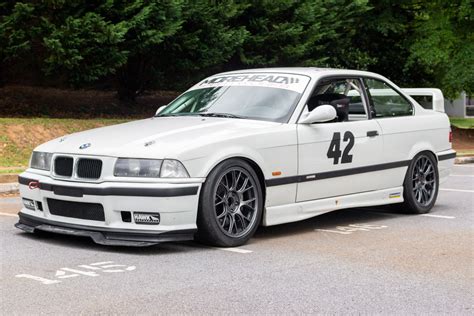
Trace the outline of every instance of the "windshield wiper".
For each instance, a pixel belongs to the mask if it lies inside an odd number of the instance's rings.
[[[244,119],[247,117],[228,113],[217,113],[213,112],[207,113],[208,112],[204,112],[202,113],[197,113],[201,116],[208,117],[215,117],[232,118]]]
[[[153,116],[156,117],[166,117],[187,116],[195,116],[200,114],[196,113],[169,113],[167,114],[160,114]]]
[[[203,112],[193,112],[191,113],[177,113],[161,114],[155,115],[155,117],[159,117],[182,116],[195,116],[212,117],[233,118],[244,119],[248,117],[227,113]]]

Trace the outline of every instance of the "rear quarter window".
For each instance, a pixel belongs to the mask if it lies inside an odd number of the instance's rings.
[[[365,78],[364,81],[371,106],[375,118],[405,116],[411,116],[413,113],[413,106],[409,101],[386,83],[377,79]]]

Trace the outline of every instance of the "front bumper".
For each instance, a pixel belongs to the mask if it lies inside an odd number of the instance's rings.
[[[107,245],[145,246],[168,241],[190,240],[197,230],[196,221],[200,190],[202,182],[200,179],[191,179],[186,183],[149,182],[145,183],[127,182],[112,182],[94,183],[62,181],[27,171],[20,175],[19,180],[20,194],[22,198],[32,201],[34,206],[24,205],[19,214],[21,220],[14,226],[28,232],[39,230],[63,234],[91,237],[96,243]],[[73,215],[76,211],[82,214],[82,210],[73,210],[59,216],[57,212],[51,212],[49,206],[50,199],[76,203],[87,203],[100,204],[103,209],[103,218],[88,219]],[[159,224],[141,223],[135,223],[133,213],[159,213],[160,220]],[[131,220],[125,221],[123,215],[124,211],[131,214]],[[33,180],[36,185],[30,185]]]

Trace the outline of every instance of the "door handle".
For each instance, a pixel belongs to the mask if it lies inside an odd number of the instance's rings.
[[[372,130],[374,131],[368,131],[367,134],[368,137],[374,137],[379,135],[378,131],[376,130]]]

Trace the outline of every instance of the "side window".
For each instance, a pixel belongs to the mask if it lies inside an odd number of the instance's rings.
[[[409,116],[413,114],[413,106],[401,95],[384,82],[380,80],[365,78],[364,82],[366,86],[368,96],[371,103],[373,114],[376,118],[385,117],[405,116]]]
[[[336,109],[338,122],[361,120],[364,120],[368,118],[365,101],[362,95],[361,85],[359,79],[329,79],[321,82],[316,86],[312,95],[307,102],[307,108],[303,111],[306,113],[321,105],[326,104],[332,105]]]

